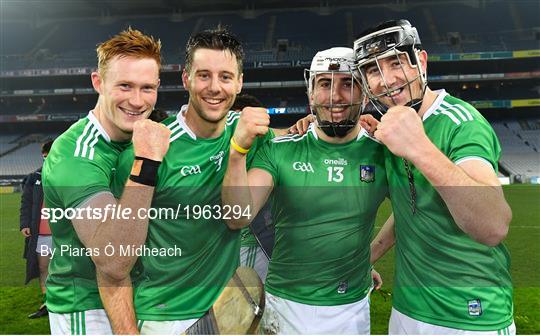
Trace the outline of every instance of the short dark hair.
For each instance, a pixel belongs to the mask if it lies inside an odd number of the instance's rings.
[[[242,95],[237,95],[235,100],[231,109],[235,111],[240,111],[245,107],[265,107],[260,100],[253,96],[248,94],[240,94]]]
[[[41,149],[41,153],[43,154],[47,154],[49,153],[52,146],[54,140],[50,140],[42,144]]]
[[[218,26],[216,29],[205,30],[197,33],[189,38],[186,47],[185,69],[189,74],[192,64],[195,51],[201,48],[217,50],[228,50],[235,56],[238,64],[239,75],[242,74],[244,54],[243,47],[238,39],[224,28]]]

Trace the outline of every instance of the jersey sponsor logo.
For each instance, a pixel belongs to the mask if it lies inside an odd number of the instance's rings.
[[[343,166],[347,166],[348,165],[348,161],[347,160],[343,158],[338,158],[340,159],[324,159],[324,164],[331,165]]]
[[[212,156],[208,159],[212,162],[217,165],[217,167],[216,172],[220,171],[221,168],[224,155],[224,151],[221,151],[215,155]]]
[[[297,171],[314,173],[314,170],[311,164],[312,163],[298,162],[294,162],[293,165],[293,169]]]
[[[191,166],[185,166],[180,169],[180,172],[182,176],[194,175],[199,174],[201,173],[201,169],[199,165],[195,165]]]
[[[360,181],[368,183],[370,183],[375,181],[375,166],[369,165],[360,165]]]
[[[480,316],[482,313],[481,299],[475,299],[473,300],[469,300],[468,303],[468,309],[469,315],[474,316]]]

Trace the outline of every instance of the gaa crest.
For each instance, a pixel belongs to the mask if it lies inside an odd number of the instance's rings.
[[[367,165],[361,165],[360,168],[360,181],[368,183],[374,182],[375,180],[375,166]]]
[[[482,315],[482,309],[481,300],[479,299],[475,299],[473,300],[469,300],[468,303],[468,307],[469,315],[474,316],[478,316]]]
[[[347,292],[348,288],[348,282],[346,281],[340,281],[339,285],[338,283],[337,293],[339,294],[343,294]]]

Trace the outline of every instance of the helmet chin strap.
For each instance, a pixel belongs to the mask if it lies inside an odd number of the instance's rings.
[[[326,107],[331,109],[332,105],[328,106],[325,106],[317,104],[312,106],[312,112],[316,117],[317,121],[317,125],[326,135],[330,137],[334,137],[343,138],[350,132],[354,129],[357,124],[360,113],[360,104],[351,103],[347,105],[349,108],[349,114],[347,118],[338,122],[329,121],[320,118],[320,114],[317,110]],[[357,113],[353,112],[354,108],[358,108]]]
[[[423,99],[414,99],[405,104],[405,106],[413,108],[417,113],[418,113],[422,104]]]
[[[376,119],[380,121],[380,119],[388,110],[390,108],[379,101],[370,101],[373,106],[369,111],[365,111],[362,113],[366,114],[370,114]],[[423,98],[416,98],[418,99],[413,99],[404,105],[405,106],[413,108],[418,114],[423,101]]]
[[[332,137],[336,137],[343,138],[354,129],[355,125],[354,121],[350,119],[346,119],[339,122],[331,122],[317,118],[318,126],[327,136]]]
[[[411,100],[403,106],[405,106],[413,108],[418,114],[422,104],[423,100],[427,86],[425,84],[422,89],[421,97],[419,98],[412,98],[411,96]],[[409,82],[409,86],[410,88],[410,83],[412,82]],[[415,80],[416,80],[419,78],[417,77]]]
[[[380,117],[386,113],[390,107],[389,107],[378,101],[374,102],[372,102],[373,105],[380,116],[378,119],[376,115],[373,116],[380,121]],[[413,108],[418,114],[421,107],[423,100],[424,99],[418,98],[419,99],[414,99],[410,101],[404,105],[403,106],[411,107],[412,108]]]
[[[422,104],[423,100],[427,86],[428,85],[423,85],[422,92],[420,98],[413,98],[412,95],[411,84],[416,81],[421,77],[418,76],[411,81],[409,81],[400,87],[401,88],[408,86],[411,93],[410,101],[404,104],[403,106],[412,107],[418,114]],[[378,100],[386,94],[381,94],[378,96],[373,96],[369,98],[374,107],[377,112],[382,116],[387,112],[390,107],[387,106]]]

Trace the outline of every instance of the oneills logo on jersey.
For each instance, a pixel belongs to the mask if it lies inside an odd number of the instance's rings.
[[[297,171],[314,173],[314,170],[311,164],[312,163],[298,162],[294,162],[293,165],[293,169]]]
[[[361,165],[360,168],[360,181],[368,183],[374,182],[375,180],[375,166],[367,165]]]
[[[324,159],[324,164],[328,165],[341,166],[346,166],[348,165],[348,161],[347,160],[343,158],[338,158],[340,159]]]
[[[185,166],[180,169],[180,172],[182,176],[194,175],[199,174],[201,173],[201,169],[199,165],[196,165],[192,166]]]
[[[216,172],[220,171],[221,168],[224,155],[224,151],[221,151],[215,155],[210,157],[209,160],[215,164],[217,165],[217,167]]]
[[[468,303],[468,307],[469,315],[474,316],[480,316],[482,313],[482,308],[480,299],[476,299],[472,300],[469,300]]]

